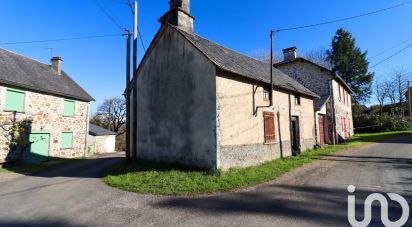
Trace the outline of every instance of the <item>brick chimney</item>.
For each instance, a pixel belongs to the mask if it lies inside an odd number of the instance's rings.
[[[181,29],[187,32],[192,33],[194,32],[194,18],[190,13],[190,0],[170,0],[169,2],[170,8],[170,10],[163,16],[158,21],[162,23],[167,22],[176,26]]]
[[[61,71],[62,71],[61,67],[62,63],[62,58],[57,56],[56,57],[52,57],[51,62],[51,66],[54,71],[59,75],[61,75]]]
[[[296,59],[297,57],[297,48],[295,47],[291,47],[289,48],[283,49],[284,61],[291,61]]]

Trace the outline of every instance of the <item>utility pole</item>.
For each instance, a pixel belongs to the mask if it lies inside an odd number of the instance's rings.
[[[126,39],[126,95],[126,145],[126,159],[130,161],[130,123],[131,125],[130,118],[130,78],[131,80],[130,68],[131,64],[130,60],[130,50],[131,46],[130,43],[131,39],[131,35],[129,30],[126,30],[126,35],[125,33]]]
[[[408,81],[408,99],[409,113],[409,117],[411,121],[412,119],[412,107],[411,88],[410,81]]]
[[[137,46],[138,26],[138,4],[136,0],[134,2],[134,20],[133,41],[133,85],[134,83],[133,90],[133,112],[134,116],[133,117],[133,134],[132,132],[133,137],[132,142],[133,140],[133,157],[136,158],[137,154],[137,143],[136,139],[137,131],[137,118],[136,120],[137,112],[137,61]]]
[[[269,92],[270,100],[270,106],[273,106],[273,64],[274,66],[273,57],[273,43],[275,30],[271,30],[270,35],[271,43],[270,66],[270,94]]]

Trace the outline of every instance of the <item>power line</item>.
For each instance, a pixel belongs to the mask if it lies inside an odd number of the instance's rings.
[[[307,25],[300,26],[296,27],[284,28],[276,30],[276,32],[287,31],[302,29],[320,26],[334,23],[346,21],[355,19],[371,15],[380,13],[386,11],[401,7],[412,3],[412,1],[408,1],[403,3],[402,3],[385,8],[366,13],[354,16],[327,21],[324,22]]]
[[[139,28],[138,27],[138,32],[141,44],[144,50],[145,53],[146,51],[146,50],[143,40],[141,33]]]
[[[78,40],[94,39],[99,38],[113,37],[117,36],[121,36],[124,34],[107,34],[109,35],[104,35],[86,36],[79,37],[63,38],[54,39],[42,40],[26,41],[12,42],[8,42],[0,43],[0,45],[12,45],[25,44],[38,43],[57,42],[63,41]]]
[[[412,40],[412,36],[411,38],[409,38],[406,40],[402,41],[402,42],[395,45],[389,48],[384,50],[377,54],[371,57],[368,58],[371,59],[372,59],[377,57],[397,47],[408,42]]]
[[[124,27],[119,24],[109,13],[109,12],[104,9],[97,1],[98,0],[94,0],[93,2],[97,7],[98,8],[105,14],[108,19],[113,22],[113,24],[117,26],[121,31],[124,31],[125,30]]]
[[[410,44],[408,45],[392,55],[373,65],[370,67],[368,68],[371,69],[387,61],[396,56],[405,51],[412,46],[412,44]]]

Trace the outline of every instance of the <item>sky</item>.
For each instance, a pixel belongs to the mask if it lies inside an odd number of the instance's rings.
[[[0,0],[0,47],[48,64],[52,55],[63,57],[63,69],[79,84],[97,100],[92,105],[93,112],[107,98],[122,95],[125,87],[125,59],[126,43],[123,34],[126,28],[132,30],[133,18],[129,7],[125,4],[125,0]],[[362,14],[408,1],[406,0],[349,0],[341,1],[319,0],[304,1],[292,0],[191,0],[191,12],[195,19],[195,32],[199,35],[246,55],[253,55],[257,50],[268,49],[270,45],[269,33],[271,29],[300,26]],[[368,51],[368,61],[373,65],[392,55],[407,45],[412,43],[412,39],[402,45],[394,46],[412,37],[412,3],[408,5],[385,12],[357,19],[318,27],[278,33],[275,38],[275,51],[281,53],[283,48],[296,46],[299,54],[323,48],[330,48],[332,38],[337,29],[341,27],[351,32],[355,38],[357,46],[363,51]],[[139,25],[144,45],[147,49],[160,26],[158,20],[168,9],[168,0],[139,0]],[[394,69],[402,67],[412,71],[412,47],[371,70],[375,72],[376,80],[385,80]],[[2,43],[94,36],[100,35],[115,35],[105,38],[11,45],[6,45]],[[139,62],[145,53],[140,42],[138,48]],[[111,18],[101,11],[102,7]]]

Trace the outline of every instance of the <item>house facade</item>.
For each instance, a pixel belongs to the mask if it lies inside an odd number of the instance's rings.
[[[47,65],[0,48],[0,162],[8,162],[23,161],[29,163],[43,161],[51,157],[70,158],[84,156],[86,152],[90,102],[94,99],[69,77],[61,68],[62,59],[58,57],[52,58],[52,65]]]
[[[315,145],[314,101],[318,96],[285,74],[273,67],[273,87],[271,88],[270,64],[258,61],[212,42],[195,34],[188,0],[170,0],[170,11],[160,19],[161,27],[151,44],[137,71],[137,76],[132,83],[131,100],[135,100],[136,105],[132,107],[132,132],[137,133],[131,135],[131,157],[158,162],[177,163],[211,169],[226,169],[256,165],[282,157],[298,154]]]
[[[297,56],[296,47],[284,49],[284,60],[274,66],[298,81],[313,92],[321,97],[315,101],[316,127],[316,132],[317,142],[319,145],[332,144],[336,144],[349,138],[354,134],[352,112],[352,92],[349,86],[345,83],[343,79],[328,69],[303,58]]]

